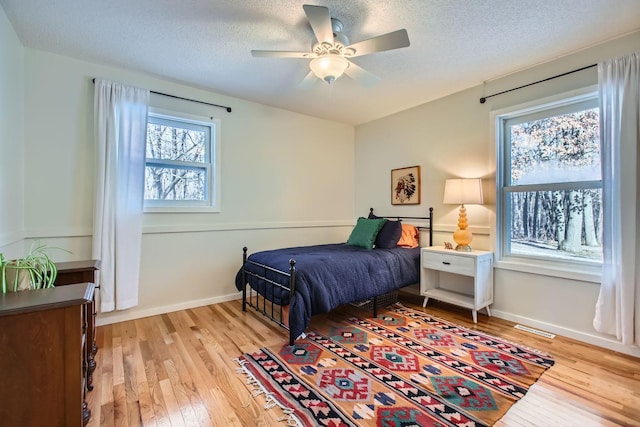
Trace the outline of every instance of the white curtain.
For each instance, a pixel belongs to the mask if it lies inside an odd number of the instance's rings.
[[[640,51],[598,63],[603,173],[603,250],[604,254],[602,280],[594,321],[596,331],[613,335],[625,345],[640,345],[640,295],[639,274],[640,254],[638,238],[637,214],[638,206],[638,146],[640,139]]]
[[[99,79],[95,79],[94,115],[97,156],[97,182],[94,217],[93,258],[102,260],[99,272],[100,294],[100,308],[103,312],[126,309],[138,305],[138,292],[142,228],[146,127],[149,97],[149,91]]]

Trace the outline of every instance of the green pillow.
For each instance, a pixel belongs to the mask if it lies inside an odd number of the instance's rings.
[[[363,217],[359,217],[357,222],[348,239],[347,244],[348,245],[360,247],[367,249],[372,249],[377,235],[380,230],[386,221],[384,218],[376,219],[367,219]]]

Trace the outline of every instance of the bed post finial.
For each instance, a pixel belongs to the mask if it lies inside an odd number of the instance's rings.
[[[370,211],[370,215],[373,215],[373,212],[374,210],[371,206]]]
[[[295,272],[296,270],[295,265],[296,263],[294,259],[290,259],[289,261],[290,267],[290,295],[293,295],[295,292]]]
[[[290,269],[290,298],[295,294],[296,282],[296,276],[295,274],[296,270],[295,265],[296,263],[294,259],[289,259]],[[294,346],[294,342],[297,337],[294,336],[293,328],[291,328],[291,310],[289,313],[289,340],[290,346]]]
[[[243,247],[243,261],[241,270],[242,272],[242,311],[246,313],[246,308],[247,302],[246,297],[247,297],[246,293],[247,281],[246,272],[245,268],[247,260],[247,246]]]
[[[429,246],[432,246],[433,244],[433,207],[430,207],[429,210]]]

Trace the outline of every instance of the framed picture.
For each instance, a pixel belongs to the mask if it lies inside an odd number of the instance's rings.
[[[391,204],[394,205],[420,204],[420,166],[412,166],[410,167],[395,169],[391,170]]]

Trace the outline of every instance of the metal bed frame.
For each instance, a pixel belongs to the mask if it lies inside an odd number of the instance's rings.
[[[243,246],[242,269],[242,282],[244,285],[242,289],[242,311],[247,312],[247,305],[282,327],[290,331],[289,338],[289,344],[293,345],[297,337],[293,337],[290,329],[288,325],[284,323],[283,314],[283,306],[270,301],[267,305],[267,298],[256,291],[248,284],[248,275],[264,281],[271,288],[269,293],[265,287],[265,294],[269,294],[274,295],[277,288],[282,292],[290,292],[292,296],[296,290],[296,260],[290,259],[289,264],[290,266],[288,271],[282,271],[274,268],[267,265],[248,260],[247,252],[248,248]],[[429,207],[429,216],[424,217],[406,216],[376,216],[379,218],[383,218],[400,221],[405,220],[417,220],[428,223],[428,226],[418,224],[416,226],[421,232],[425,231],[428,232],[429,239],[428,246],[433,245],[433,208]],[[288,287],[266,277],[268,271],[283,276],[288,279]],[[377,317],[379,300],[384,294],[373,297],[373,317]],[[245,267],[248,263],[262,270],[261,274],[249,271]],[[370,214],[373,214],[373,208],[370,208]],[[247,293],[247,285],[250,289]],[[276,304],[279,307],[275,309]]]

